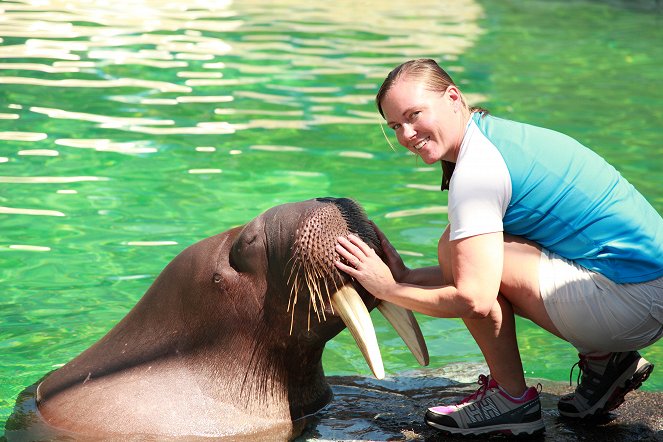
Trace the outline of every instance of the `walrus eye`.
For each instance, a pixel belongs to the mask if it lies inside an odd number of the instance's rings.
[[[260,240],[259,232],[255,225],[248,225],[235,240],[232,245],[229,256],[229,265],[236,271],[241,273],[250,271],[256,267],[257,263],[266,260],[265,249]]]
[[[215,283],[219,284],[222,280],[222,276],[220,274],[216,273],[215,273],[213,277],[214,284]]]

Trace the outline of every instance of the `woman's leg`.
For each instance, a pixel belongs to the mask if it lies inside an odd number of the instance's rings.
[[[504,390],[514,397],[519,397],[527,388],[524,377],[523,368],[517,344],[514,313],[511,305],[504,297],[500,295],[488,316],[483,319],[473,319],[463,318],[464,323],[479,346],[490,370],[490,374]]]
[[[520,238],[505,235],[504,266],[499,296],[490,313],[486,318],[478,319],[463,318],[468,329],[479,346],[494,379],[512,396],[520,396],[526,389],[522,364],[517,343],[514,313],[524,316],[555,335],[561,336],[546,312],[539,290],[539,262],[541,253],[540,248],[533,243]],[[438,256],[445,283],[452,283],[449,241],[449,230],[447,229],[441,238],[438,247]]]

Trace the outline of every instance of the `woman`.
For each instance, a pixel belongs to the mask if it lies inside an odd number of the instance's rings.
[[[377,107],[402,145],[430,164],[442,162],[444,188],[449,189],[449,224],[438,242],[439,267],[409,270],[383,234],[379,232],[387,260],[386,264],[355,235],[338,238],[336,266],[356,279],[375,296],[431,316],[461,317],[483,353],[491,374],[479,377],[480,389],[457,405],[432,407],[425,414],[427,424],[452,433],[481,434],[496,432],[532,433],[544,430],[537,388],[526,386],[516,338],[514,313],[527,318],[578,348],[582,377],[574,393],[561,398],[558,407],[561,415],[580,418],[606,413],[620,405],[626,393],[640,386],[654,367],[635,351],[652,344],[663,334],[663,219],[651,206],[613,167],[577,141],[553,131],[497,118],[480,109],[468,107],[460,90],[434,60],[412,60],[391,71],[376,96]]]

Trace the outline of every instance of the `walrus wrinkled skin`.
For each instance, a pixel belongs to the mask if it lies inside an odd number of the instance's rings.
[[[321,359],[325,343],[344,329],[345,320],[377,377],[383,376],[380,357],[368,311],[380,302],[334,267],[336,237],[353,232],[379,251],[377,235],[361,208],[349,199],[321,198],[273,207],[244,226],[237,227],[201,241],[185,249],[168,264],[134,308],[99,341],[63,367],[47,376],[37,388],[36,403],[44,421],[71,436],[109,438],[152,436],[173,438],[253,436],[257,439],[288,439],[301,432],[300,419],[321,409],[331,400],[331,390],[325,379]],[[421,363],[427,363],[425,344],[411,312],[387,312],[395,306],[389,305],[383,312],[388,319],[404,315],[398,329]]]

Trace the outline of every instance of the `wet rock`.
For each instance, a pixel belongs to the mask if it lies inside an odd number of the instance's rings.
[[[335,395],[332,403],[313,418],[297,441],[357,440],[448,441],[506,440],[504,436],[482,437],[462,437],[446,435],[426,425],[423,420],[423,414],[428,407],[445,402],[452,403],[476,390],[478,384],[452,380],[428,370],[386,379],[381,381],[369,378],[328,376]],[[603,442],[648,441],[663,441],[663,392],[635,392],[628,393],[625,403],[618,409],[601,419],[578,421],[561,417],[557,410],[557,401],[560,396],[574,390],[568,384],[528,379],[530,385],[542,384],[541,398],[546,429],[545,434],[528,437],[518,437],[518,441],[599,441]]]

